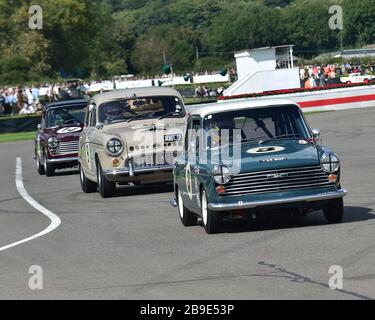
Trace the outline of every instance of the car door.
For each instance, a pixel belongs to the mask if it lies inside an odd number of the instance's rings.
[[[94,158],[92,154],[93,150],[92,141],[93,129],[96,123],[96,109],[94,104],[90,103],[87,112],[85,122],[85,126],[81,136],[81,160],[86,172],[86,174],[92,177],[96,175],[95,169],[92,159]]]
[[[185,203],[189,204],[189,208],[197,208],[199,199],[199,188],[198,184],[199,166],[199,138],[197,134],[200,127],[201,121],[199,116],[194,116],[189,119],[188,131],[186,136],[188,140],[186,148],[187,152],[187,157],[186,161],[185,172],[186,198]]]

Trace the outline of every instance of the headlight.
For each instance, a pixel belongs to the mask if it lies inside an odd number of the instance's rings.
[[[118,155],[122,153],[123,149],[123,143],[118,139],[114,138],[110,140],[109,140],[107,144],[107,151],[112,155]]]
[[[59,140],[55,137],[50,137],[48,140],[48,145],[50,149],[55,149],[57,148],[59,144]]]
[[[338,171],[340,167],[340,161],[336,155],[330,153],[326,153],[322,156],[321,161],[321,165],[323,170],[328,173],[333,173]]]
[[[224,185],[228,183],[231,180],[232,176],[232,175],[229,168],[223,165],[218,165],[216,166],[215,166],[212,173],[213,177],[213,179],[217,184]]]

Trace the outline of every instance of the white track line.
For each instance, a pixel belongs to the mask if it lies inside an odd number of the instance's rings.
[[[46,216],[51,220],[51,224],[45,229],[39,233],[27,238],[5,246],[0,248],[0,252],[25,243],[34,240],[47,234],[58,228],[61,223],[61,219],[58,216],[41,205],[30,196],[26,190],[23,183],[22,168],[22,162],[21,158],[17,158],[16,165],[16,173],[15,180],[17,189],[19,193],[27,203],[28,203],[34,208]]]

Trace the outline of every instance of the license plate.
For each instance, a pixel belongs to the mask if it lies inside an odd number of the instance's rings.
[[[182,139],[182,135],[165,135],[164,137],[164,141],[167,142],[172,142],[181,141]]]

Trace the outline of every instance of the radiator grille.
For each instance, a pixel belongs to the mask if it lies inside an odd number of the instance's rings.
[[[294,191],[306,189],[326,187],[334,186],[334,183],[330,183],[328,179],[328,174],[323,171],[320,166],[310,166],[264,171],[240,174],[233,176],[232,180],[226,185],[226,192],[221,196],[234,196],[249,195],[290,191]]]

